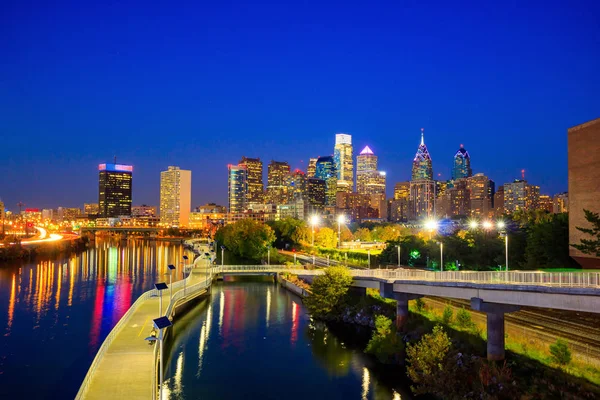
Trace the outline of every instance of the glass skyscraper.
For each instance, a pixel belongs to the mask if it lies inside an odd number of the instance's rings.
[[[421,133],[421,142],[418,148],[417,152],[413,161],[412,172],[412,180],[423,180],[421,179],[431,180],[433,179],[432,162],[431,157],[426,146],[424,142],[424,133],[422,128]]]
[[[229,213],[240,213],[245,211],[247,203],[246,198],[248,188],[247,183],[247,170],[245,165],[230,165],[228,167],[228,187],[229,209]]]
[[[340,191],[350,193],[353,191],[354,183],[353,154],[352,139],[351,135],[345,134],[336,134],[336,140],[334,150],[334,159],[337,176],[337,191]]]
[[[410,215],[411,219],[429,218],[433,216],[435,212],[435,183],[433,179],[432,160],[424,141],[424,133],[422,128],[421,133],[421,141],[414,159],[412,169],[412,175],[410,185]]]
[[[471,167],[470,156],[461,143],[459,150],[455,153],[454,160],[452,171],[452,179],[454,180],[462,178],[468,178],[472,176],[472,171]]]
[[[121,216],[131,216],[132,194],[132,175],[133,167],[130,165],[114,164],[99,164],[99,213],[101,218],[115,218]]]
[[[323,180],[326,184],[326,205],[335,206],[336,202],[337,182],[337,174],[333,156],[324,156],[317,159],[316,165],[315,178]]]
[[[247,180],[248,192],[246,196],[247,203],[264,203],[263,169],[263,164],[260,158],[250,158],[243,156],[238,165],[245,165],[247,172]]]

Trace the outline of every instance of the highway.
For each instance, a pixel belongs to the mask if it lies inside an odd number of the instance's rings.
[[[25,246],[33,244],[47,243],[59,241],[65,237],[63,235],[56,233],[52,233],[48,234],[47,229],[40,227],[35,227],[36,231],[37,229],[39,234],[32,238],[24,239],[21,242],[21,246]],[[4,246],[1,242],[0,246]]]

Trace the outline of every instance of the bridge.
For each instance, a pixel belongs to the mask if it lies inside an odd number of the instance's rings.
[[[396,299],[397,303],[397,327],[402,328],[408,317],[408,302],[423,296],[447,297],[470,300],[472,309],[487,313],[487,355],[490,360],[504,360],[504,314],[519,310],[521,306],[539,307],[600,313],[600,273],[594,272],[566,273],[551,273],[522,271],[502,272],[436,272],[398,269],[393,270],[349,270],[353,277],[353,286],[358,293],[366,293],[367,288],[377,289],[383,297]],[[125,398],[130,399],[155,399],[160,392],[157,381],[158,346],[148,346],[144,339],[151,329],[147,322],[156,317],[160,296],[152,289],[140,296],[109,334],[99,350],[75,399]],[[178,306],[208,291],[215,276],[231,274],[236,275],[255,274],[270,275],[285,272],[292,273],[310,282],[325,270],[314,270],[278,265],[235,265],[202,267],[204,263],[199,256],[195,262],[191,274],[184,280],[173,283],[174,294],[167,307],[165,315],[172,319]],[[200,255],[210,253],[209,245],[202,243],[189,243]]]

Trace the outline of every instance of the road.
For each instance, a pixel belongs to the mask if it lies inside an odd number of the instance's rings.
[[[296,252],[296,253],[289,251],[282,250],[278,250],[279,253],[293,258],[295,254],[297,259],[301,263],[303,262],[313,264],[313,256],[311,255]],[[314,263],[316,266],[323,267],[338,265],[343,265],[343,263],[332,259],[328,260],[326,257],[314,256]],[[348,266],[351,268],[357,268],[352,266]]]
[[[32,238],[24,239],[21,241],[21,245],[24,246],[35,244],[55,242],[65,239],[65,235],[56,233],[52,233],[48,234],[47,229],[40,227],[35,227],[36,231],[37,229],[39,234]],[[0,246],[4,246],[1,242]],[[67,237],[70,239],[73,237]],[[67,236],[73,236],[71,235],[66,235]]]

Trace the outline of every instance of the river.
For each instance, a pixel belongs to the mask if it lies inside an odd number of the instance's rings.
[[[152,241],[132,240],[125,242],[99,240],[93,247],[79,254],[46,261],[0,264],[0,398],[11,399],[73,399],[99,347],[112,328],[140,294],[152,288],[157,281],[169,281],[165,276],[168,264],[180,265],[183,254],[192,255],[179,244]]]
[[[288,400],[323,399],[412,399],[407,379],[402,369],[378,365],[363,353],[364,338],[351,326],[328,327],[311,319],[300,298],[273,283],[259,282],[234,282],[215,283],[212,294],[175,323],[172,336],[166,348],[169,355],[165,367],[165,399],[284,399]]]

